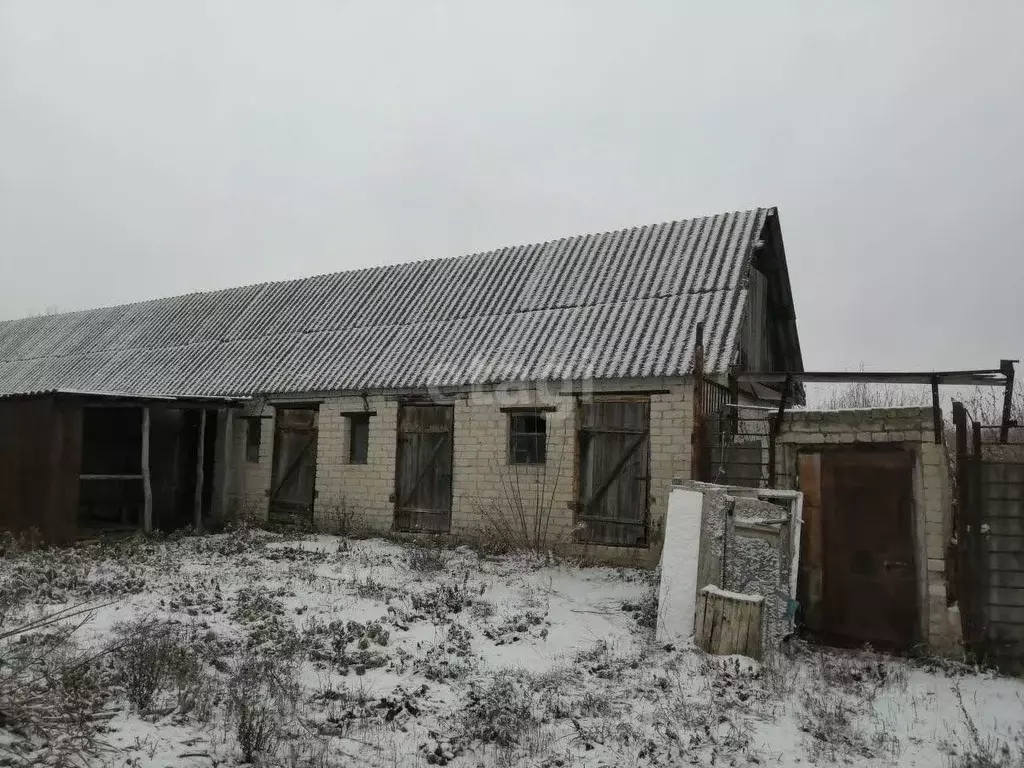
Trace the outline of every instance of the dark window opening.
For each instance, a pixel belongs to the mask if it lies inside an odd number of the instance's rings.
[[[258,463],[260,459],[261,433],[262,432],[261,419],[257,417],[251,417],[246,419],[246,461],[252,463]]]
[[[546,418],[544,412],[529,412],[509,413],[509,464],[543,464],[546,459]]]
[[[349,464],[366,464],[368,457],[369,429],[369,414],[354,414],[349,417]]]

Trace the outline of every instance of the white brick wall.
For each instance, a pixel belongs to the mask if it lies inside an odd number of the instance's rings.
[[[651,517],[650,546],[643,549],[575,545],[573,535],[577,456],[577,418],[574,397],[551,389],[530,389],[515,393],[513,405],[555,407],[548,415],[545,466],[510,465],[507,460],[509,415],[500,409],[510,401],[486,392],[465,393],[454,398],[453,504],[452,535],[468,539],[487,536],[497,517],[511,518],[516,529],[520,528],[518,509],[523,509],[529,536],[539,528],[546,531],[546,545],[566,549],[593,560],[653,565],[659,556],[668,495],[673,478],[690,478],[692,384],[681,380],[642,380],[613,382],[602,388],[617,392],[667,390],[669,394],[651,394]],[[373,394],[365,400],[358,396],[323,397],[320,404],[314,520],[324,530],[391,531],[393,516],[398,400]],[[274,408],[255,402],[235,421],[231,501],[234,509],[260,519],[266,516],[271,473],[274,426],[273,418],[263,418],[260,462],[245,462],[245,414],[272,416]],[[348,464],[349,420],[343,412],[375,411],[369,422],[368,463]],[[543,525],[537,526],[538,508]]]
[[[272,467],[272,455],[274,439],[274,408],[262,402],[255,402],[240,412],[233,412],[232,437],[232,454],[230,472],[227,518],[232,519],[246,519],[252,522],[262,521],[267,518]],[[258,462],[247,462],[246,451],[247,436],[250,423],[246,417],[258,417],[261,434]],[[217,460],[219,466],[222,453],[218,448]]]
[[[325,399],[320,405],[316,480],[317,496],[314,506],[314,521],[328,531],[346,532],[354,530],[391,530],[393,507],[389,499],[394,491],[398,402],[379,396],[369,396],[365,402],[362,397],[337,397]],[[342,412],[359,412],[367,410],[376,414],[369,418],[369,430],[367,460],[365,464],[349,464],[349,419]]]
[[[939,651],[953,650],[959,642],[959,622],[955,611],[946,605],[945,547],[952,533],[951,495],[948,457],[944,443],[935,444],[933,412],[929,407],[900,408],[852,409],[840,411],[797,410],[787,413],[778,438],[777,469],[780,487],[797,488],[796,465],[798,451],[812,450],[817,446],[894,443],[903,445],[913,452],[917,460],[915,537],[918,563],[919,603],[923,633],[932,648]]]

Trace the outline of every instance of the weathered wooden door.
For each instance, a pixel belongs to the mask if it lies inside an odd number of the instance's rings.
[[[622,546],[646,546],[648,533],[650,444],[650,409],[648,401],[623,400],[619,401],[600,401],[582,404],[579,438],[579,493],[578,522],[584,524],[580,534],[581,541]]]
[[[396,478],[394,524],[395,530],[443,533],[450,531],[452,504],[453,406],[443,405],[403,404],[399,407],[396,461]]]
[[[315,491],[315,481],[317,446],[317,409],[312,407],[278,408],[276,412],[272,476],[269,511],[269,517],[272,522],[312,524]]]
[[[851,450],[822,453],[821,465],[821,502],[820,519],[823,531],[823,583],[824,631],[838,639],[893,649],[910,648],[918,638],[917,583],[913,531],[913,455],[905,450]]]

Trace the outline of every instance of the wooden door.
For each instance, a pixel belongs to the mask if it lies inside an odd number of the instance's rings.
[[[453,439],[453,406],[444,405],[401,404],[399,408],[396,460],[396,473],[394,527],[400,531],[447,533],[451,528]]]
[[[276,415],[269,517],[272,522],[291,524],[311,524],[313,519],[317,446],[317,409],[309,407],[277,408]]]
[[[823,453],[821,464],[821,522],[824,542],[823,619],[825,633],[843,641],[892,649],[907,649],[918,639],[917,582],[913,530],[913,456],[909,451],[861,449]]]
[[[648,531],[650,456],[649,401],[628,401],[600,401],[582,404],[579,440],[579,492],[578,521],[584,525],[580,535],[581,541],[620,546],[646,546]]]

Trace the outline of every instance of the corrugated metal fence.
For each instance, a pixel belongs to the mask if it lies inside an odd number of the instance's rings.
[[[991,427],[968,421],[962,406],[954,405],[957,445],[957,498],[953,563],[956,573],[956,596],[960,604],[965,648],[981,660],[995,665],[1003,671],[1016,674],[1024,673],[1024,429]]]

